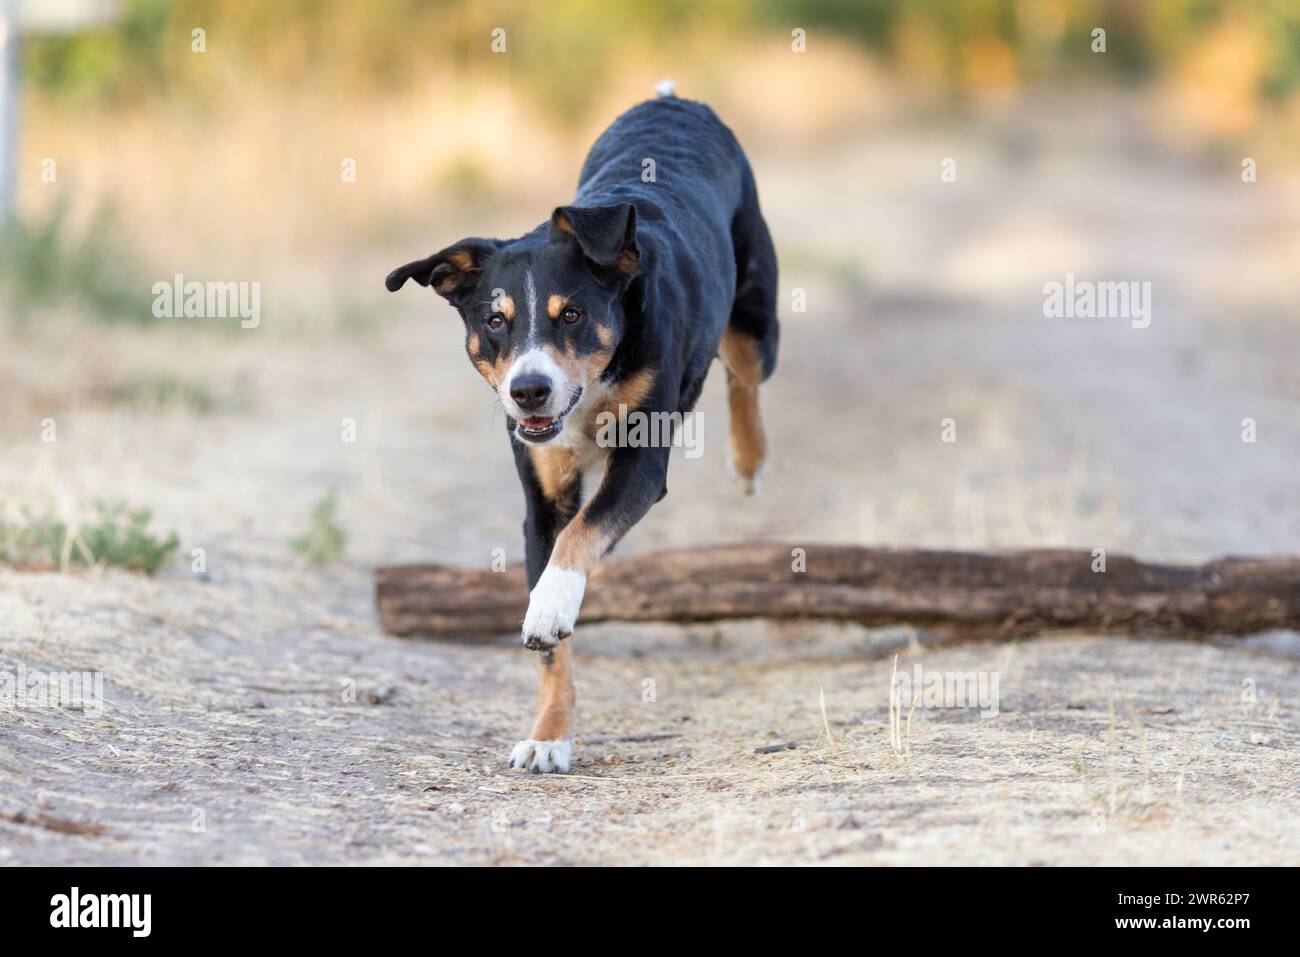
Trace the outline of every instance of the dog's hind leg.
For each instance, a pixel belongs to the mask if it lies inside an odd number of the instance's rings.
[[[732,222],[732,235],[737,263],[737,290],[729,322],[719,346],[719,355],[726,369],[730,426],[730,466],[748,494],[758,491],[768,451],[758,404],[758,386],[769,377],[775,368],[779,338],[779,328],[776,314],[777,262],[769,232],[760,212],[752,175],[746,170],[745,200]]]
[[[746,494],[755,494],[759,489],[767,458],[767,445],[758,403],[758,386],[762,382],[761,367],[756,358],[757,342],[746,335],[729,328],[724,334],[719,353],[726,368],[730,425],[729,468],[741,482]]]

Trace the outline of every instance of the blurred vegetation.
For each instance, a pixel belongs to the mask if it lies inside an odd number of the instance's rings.
[[[291,540],[291,547],[310,564],[318,567],[330,564],[341,555],[346,545],[346,534],[338,523],[337,512],[337,497],[335,491],[330,491],[313,507],[309,528],[304,534]]]
[[[173,531],[164,538],[158,537],[148,529],[152,516],[148,509],[131,510],[123,502],[95,502],[93,518],[73,528],[63,521],[49,516],[35,516],[25,508],[18,521],[7,521],[0,512],[0,563],[22,568],[51,569],[73,566],[105,565],[153,574],[179,545],[178,536]]]
[[[1193,55],[1208,33],[1228,22],[1240,28],[1261,51],[1254,93],[1261,98],[1284,98],[1300,89],[1300,0],[763,0],[657,0],[366,0],[278,0],[270,4],[241,0],[121,0],[122,17],[109,29],[72,35],[33,37],[26,48],[30,79],[52,97],[120,103],[154,95],[183,95],[200,102],[217,94],[234,73],[260,84],[289,87],[306,84],[335,93],[377,94],[419,82],[430,62],[451,65],[461,72],[503,69],[557,119],[580,117],[601,90],[602,72],[631,46],[672,49],[697,37],[735,38],[737,34],[761,35],[786,44],[793,26],[809,30],[809,51],[815,50],[819,32],[856,41],[905,74],[920,69],[934,76],[955,99],[988,75],[1040,80],[1085,62],[1118,75],[1160,75]],[[192,29],[205,29],[208,51],[222,50],[219,58],[196,60],[190,49]],[[495,27],[506,28],[509,57],[494,57],[488,45]],[[1090,51],[1091,29],[1107,28],[1107,55],[1098,61]]]
[[[118,383],[102,388],[95,397],[110,403],[120,403],[151,411],[160,411],[173,408],[181,408],[198,415],[207,414],[218,411],[221,406],[213,392],[205,385],[168,372],[137,373]]]
[[[8,308],[2,312],[20,323],[32,312],[65,301],[79,306],[89,313],[109,321],[144,324],[153,321],[147,284],[141,279],[124,242],[120,226],[111,206],[101,206],[78,235],[70,224],[69,205],[65,197],[41,217],[13,220],[0,230],[0,292]]]

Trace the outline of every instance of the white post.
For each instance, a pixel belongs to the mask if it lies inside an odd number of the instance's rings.
[[[0,0],[0,227],[9,224],[14,213],[16,175],[20,69],[20,38],[18,26],[18,0]]]

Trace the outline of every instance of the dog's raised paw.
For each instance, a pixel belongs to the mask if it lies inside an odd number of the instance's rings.
[[[569,771],[573,743],[569,741],[541,741],[529,739],[520,742],[513,748],[509,762],[510,768],[522,768],[534,773],[565,773]]]
[[[532,592],[522,630],[522,641],[529,650],[544,651],[554,648],[558,642],[572,633],[585,590],[586,576],[577,571],[548,567],[543,572]]]

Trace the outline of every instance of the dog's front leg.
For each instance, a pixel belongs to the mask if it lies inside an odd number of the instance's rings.
[[[542,652],[538,713],[529,739],[519,742],[512,751],[510,765],[537,772],[568,771],[571,759],[576,698],[571,673],[570,642],[562,641],[573,632],[589,573],[593,572],[602,555],[657,501],[665,487],[668,449],[611,449],[599,487],[593,493],[580,496],[588,500],[550,541],[551,521],[563,521],[563,507],[553,511],[556,502],[564,503],[566,494],[550,498],[540,495],[530,501],[530,513],[526,528],[531,596],[523,627],[524,646]],[[569,488],[569,494],[577,495],[577,488]]]
[[[669,449],[664,447],[611,448],[600,485],[557,536],[546,565],[530,594],[529,606],[523,625],[523,641],[527,648],[548,652],[573,632],[588,578],[604,555],[648,510],[661,496],[665,486]]]
[[[527,451],[515,444],[516,463],[525,489],[527,512],[524,527],[528,584],[531,590],[537,587],[549,559],[559,531],[576,508],[580,491],[572,453],[563,448],[549,447]],[[510,766],[541,773],[569,771],[576,706],[576,697],[570,665],[570,647],[567,643],[542,653],[540,664],[538,710],[529,738],[517,743],[511,752]]]
[[[567,772],[570,765],[576,708],[576,697],[570,665],[570,641],[541,654],[538,712],[528,739],[519,742],[511,752],[510,767],[525,768],[535,773]]]

